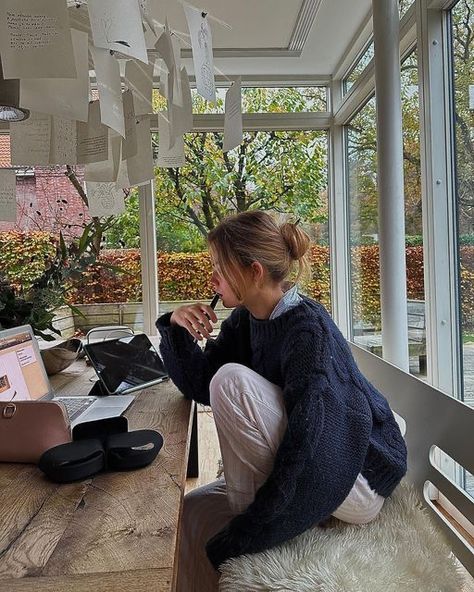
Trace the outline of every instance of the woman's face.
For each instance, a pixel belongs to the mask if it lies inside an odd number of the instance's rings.
[[[233,291],[231,287],[222,274],[219,264],[216,261],[211,255],[213,271],[211,279],[211,285],[215,293],[219,294],[223,305],[228,308],[232,308],[241,304],[237,296]]]

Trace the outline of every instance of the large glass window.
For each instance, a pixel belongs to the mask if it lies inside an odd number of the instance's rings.
[[[378,355],[382,355],[378,215],[376,133],[375,98],[372,98],[352,120],[346,129],[346,139],[348,166],[349,215],[350,224],[352,329],[354,342]],[[402,64],[401,71],[405,213],[407,288],[408,345],[410,357],[410,372],[417,374],[426,375],[426,343],[424,295],[420,157],[418,88],[417,81],[417,55],[414,51]]]
[[[455,180],[457,211],[458,239],[458,263],[461,349],[463,366],[462,381],[462,398],[469,406],[474,406],[474,75],[474,0],[461,0],[452,9],[450,15],[454,125],[455,145]]]
[[[302,284],[303,289],[329,307],[330,302],[328,235],[327,166],[327,133],[323,131],[260,131],[246,133],[240,146],[226,153],[222,152],[223,133],[209,132],[188,134],[185,139],[186,165],[178,169],[156,169],[155,194],[157,213],[156,221],[161,261],[159,281],[160,302],[166,301],[208,298],[212,295],[210,280],[211,269],[207,258],[205,236],[226,215],[247,210],[262,209],[271,212],[282,219],[299,220],[313,240],[311,255],[313,277]],[[165,270],[175,265],[175,273],[169,273]]]

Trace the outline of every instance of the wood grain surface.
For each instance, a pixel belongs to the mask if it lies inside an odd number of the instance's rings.
[[[173,589],[177,537],[186,473],[192,404],[184,399],[171,382],[167,381],[140,392],[126,414],[130,429],[155,429],[163,435],[164,445],[155,461],[147,467],[134,471],[99,474],[82,482],[60,485],[50,482],[34,465],[0,464],[0,592],[35,591],[109,592],[134,591],[169,591]],[[82,360],[52,379],[53,387],[58,394],[75,395],[87,393],[92,385],[90,381],[93,371]]]

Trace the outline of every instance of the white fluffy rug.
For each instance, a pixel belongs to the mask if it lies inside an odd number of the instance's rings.
[[[286,543],[268,551],[229,560],[223,565],[219,588],[220,592],[430,592],[459,592],[463,587],[464,578],[459,571],[444,539],[412,488],[402,483],[385,503],[379,517],[369,525],[357,526],[345,524],[332,518],[327,528],[314,528]]]

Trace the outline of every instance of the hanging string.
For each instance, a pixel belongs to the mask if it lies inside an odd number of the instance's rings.
[[[177,0],[180,4],[188,6],[202,13],[203,18],[207,17],[212,20],[231,30],[232,30],[232,26],[227,23],[224,21],[214,16],[208,12],[203,9],[198,8],[185,0]]]

